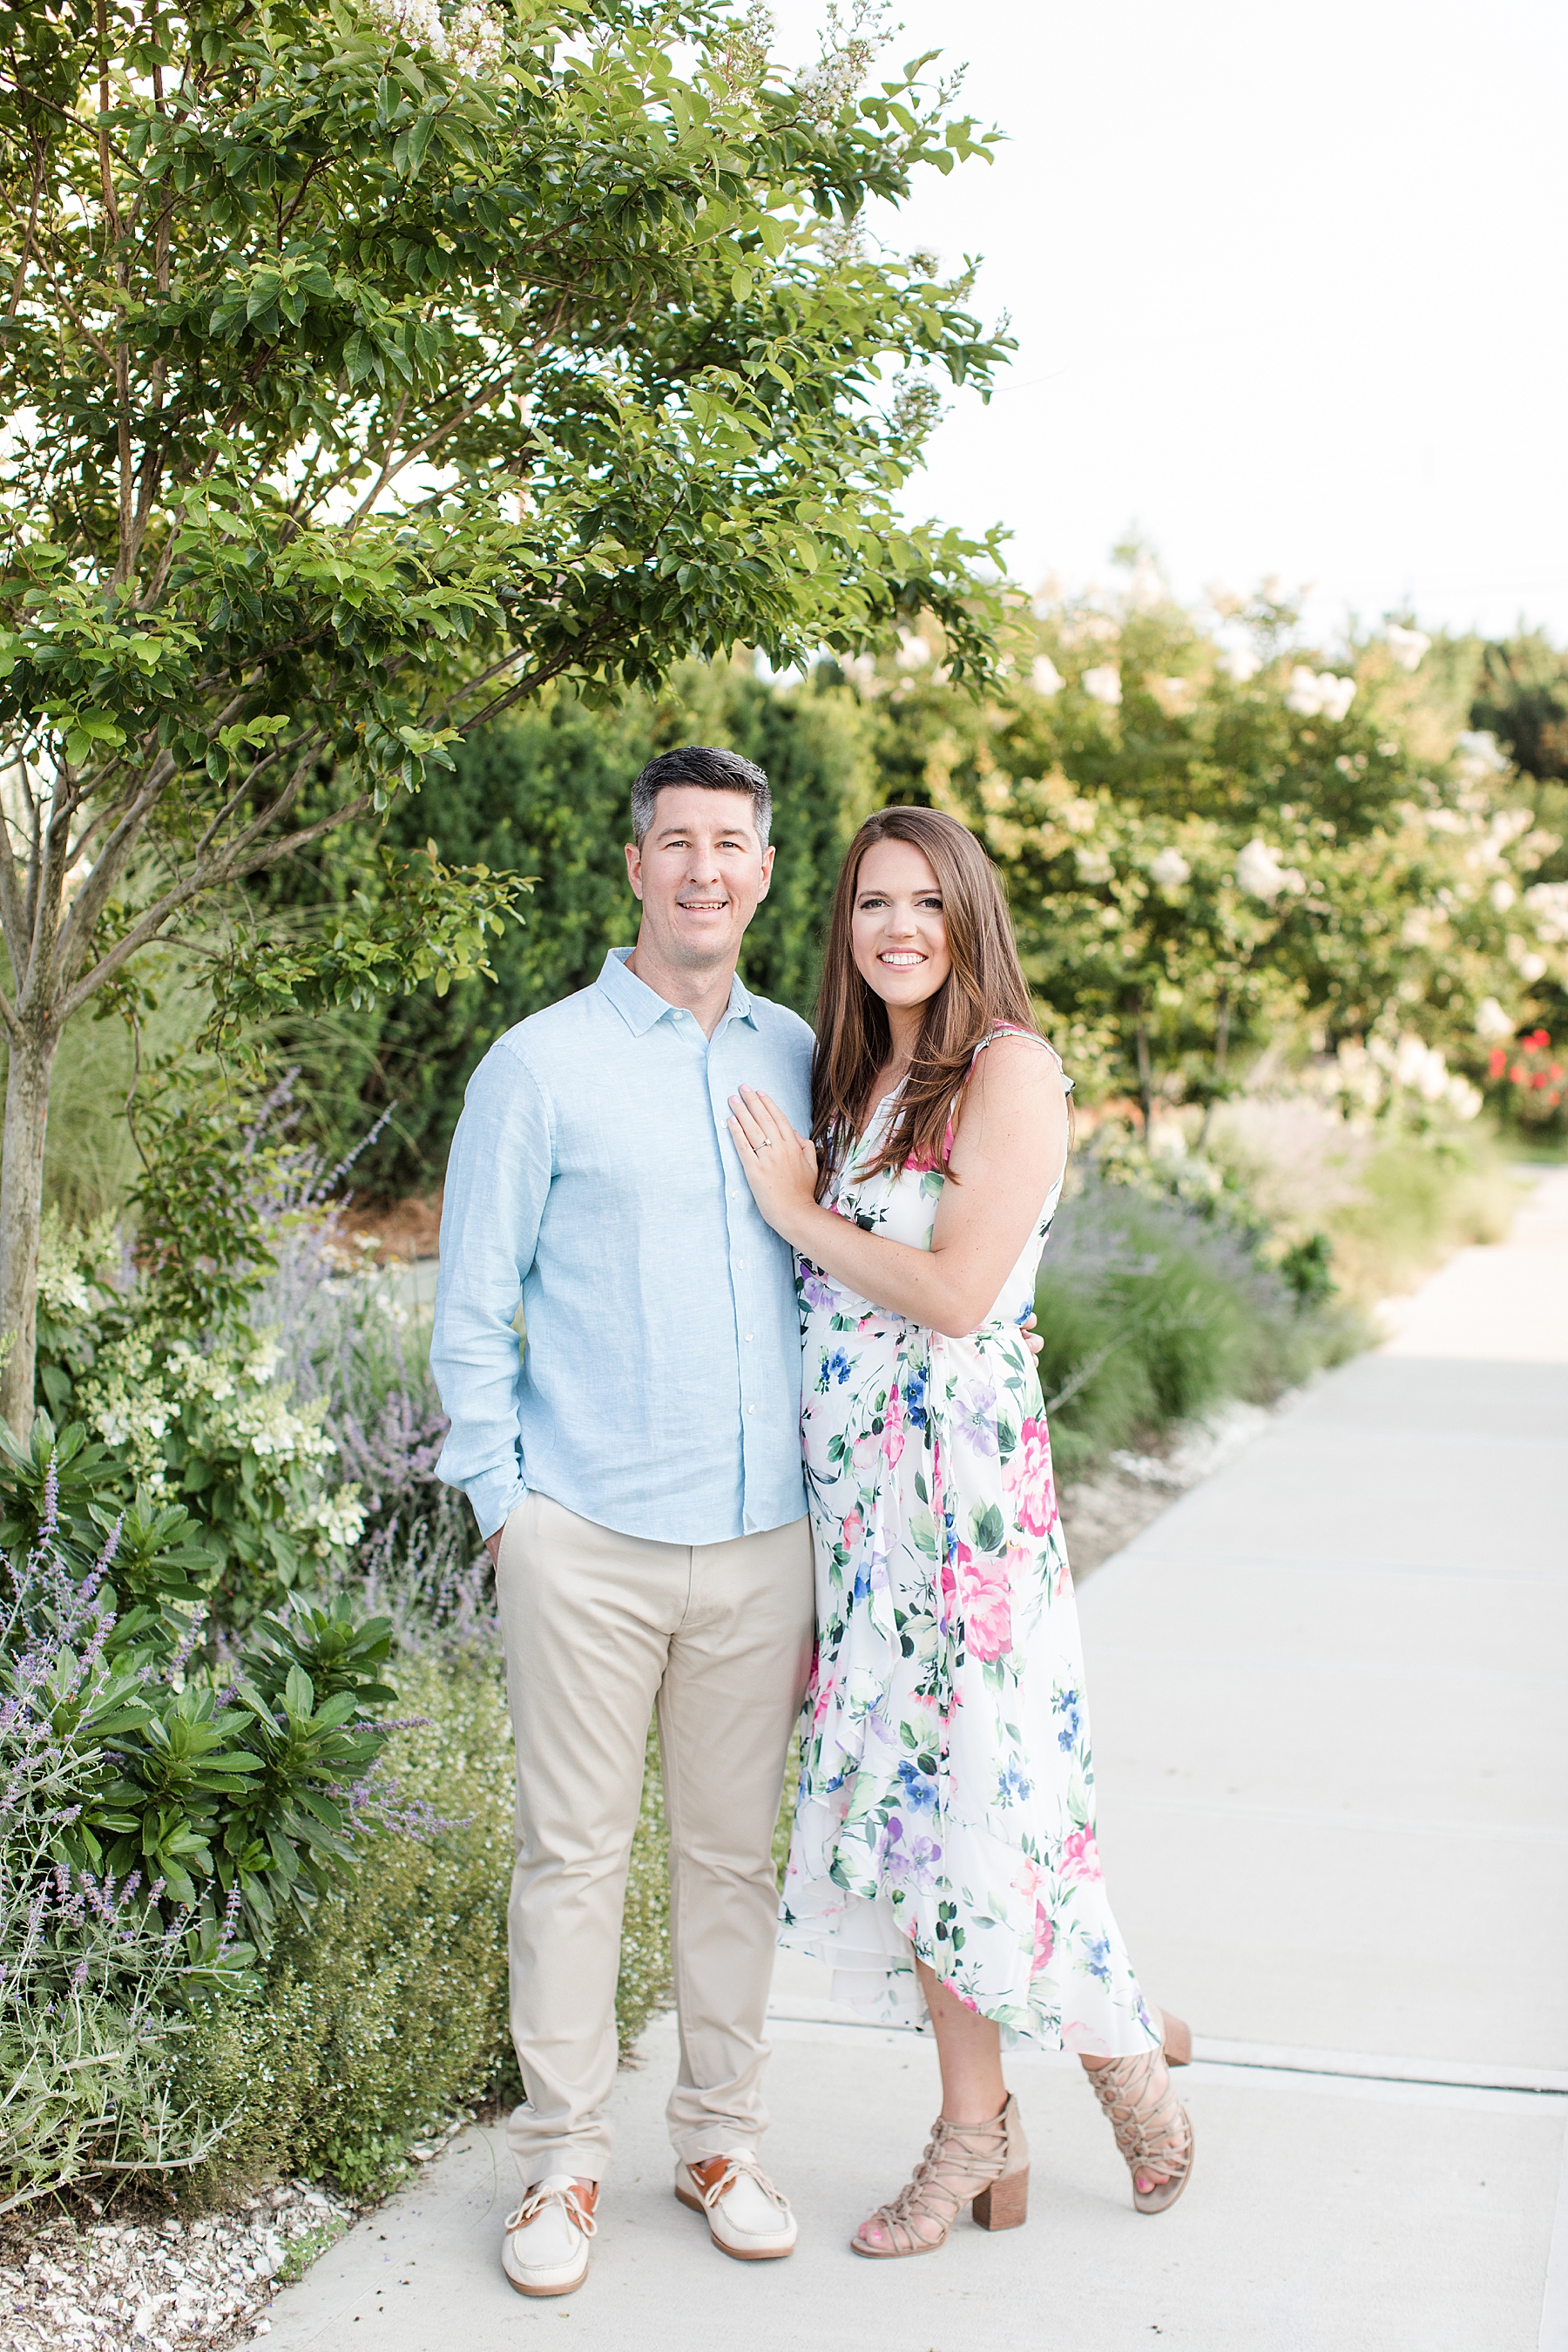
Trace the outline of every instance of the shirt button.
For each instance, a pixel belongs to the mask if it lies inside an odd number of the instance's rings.
[[[745,1263],[743,1259],[738,1258],[735,1262],[738,1270],[744,1270]]]
[[[754,1404],[748,1404],[746,1408],[748,1414],[754,1414],[755,1409]]]
[[[752,1335],[749,1332],[743,1335],[744,1339],[748,1343],[752,1342]]]

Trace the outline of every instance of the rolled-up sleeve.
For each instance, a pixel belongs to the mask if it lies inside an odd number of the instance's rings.
[[[448,1164],[440,1236],[440,1265],[430,1362],[450,1429],[437,1465],[437,1475],[465,1490],[485,1538],[499,1530],[528,1490],[519,1417],[521,1349],[514,1321],[534,1255],[552,1171],[552,1146],[547,1105],[526,1063],[504,1039],[492,1047],[469,1081]]]

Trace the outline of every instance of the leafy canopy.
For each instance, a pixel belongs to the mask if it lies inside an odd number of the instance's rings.
[[[455,730],[560,678],[655,682],[680,653],[754,642],[781,662],[807,646],[885,640],[900,611],[936,611],[961,667],[984,669],[991,638],[966,541],[896,523],[892,506],[935,414],[928,373],[984,385],[1000,351],[926,260],[868,255],[849,223],[869,197],[898,199],[921,163],[944,170],[988,142],[909,68],[861,100],[822,74],[786,87],[713,0],[550,0],[444,17],[432,6],[197,5],[188,9],[60,0],[8,10],[0,35],[0,249],[11,298],[0,346],[0,404],[12,418],[0,479],[0,721],[59,873],[81,876],[38,971],[27,908],[47,873],[22,877],[0,839],[0,894],[19,996],[44,984],[63,1019],[204,888],[259,866],[439,770]],[[308,779],[329,769],[341,789],[309,827],[289,822]],[[492,886],[455,962],[470,969],[497,911]],[[351,957],[332,991],[368,984]]]

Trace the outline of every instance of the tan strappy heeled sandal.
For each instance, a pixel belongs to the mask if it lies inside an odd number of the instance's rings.
[[[1168,2069],[1191,2062],[1191,2032],[1183,2021],[1158,2011],[1162,2029],[1162,2046],[1159,2050],[1113,2060],[1084,2070],[1112,2127],[1118,2147],[1132,2177],[1134,2205],[1140,2212],[1159,2213],[1173,2206],[1186,2185],[1194,2162],[1194,2137],[1190,2118],[1175,2095]],[[1138,2188],[1139,2172],[1154,2179],[1147,2191]]]
[[[1015,2099],[1010,2094],[1002,2113],[990,2123],[960,2126],[939,2117],[913,2178],[892,2202],[882,2206],[865,2221],[850,2243],[855,2252],[872,2258],[898,2258],[933,2251],[943,2244],[963,2204],[970,2203],[977,2225],[994,2231],[1021,2226],[1026,2218],[1029,2153]],[[884,2242],[868,2241],[867,2231],[879,2225]],[[916,2221],[936,2224],[936,2235],[926,2236]]]

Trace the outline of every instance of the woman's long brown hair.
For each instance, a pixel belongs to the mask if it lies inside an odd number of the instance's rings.
[[[813,1139],[819,1151],[819,1199],[853,1139],[864,1132],[878,1074],[889,1058],[891,1042],[886,1006],[856,968],[852,949],[852,922],[861,863],[870,846],[886,839],[909,843],[926,856],[941,888],[952,972],[927,1003],[916,1048],[888,1137],[867,1173],[914,1160],[931,1166],[942,1165],[948,1120],[978,1045],[1001,1024],[1034,1031],[1037,1027],[998,871],[968,829],[946,814],[921,807],[895,807],[875,814],[861,825],[846,856],[835,893],[817,1004],[813,1073]]]

